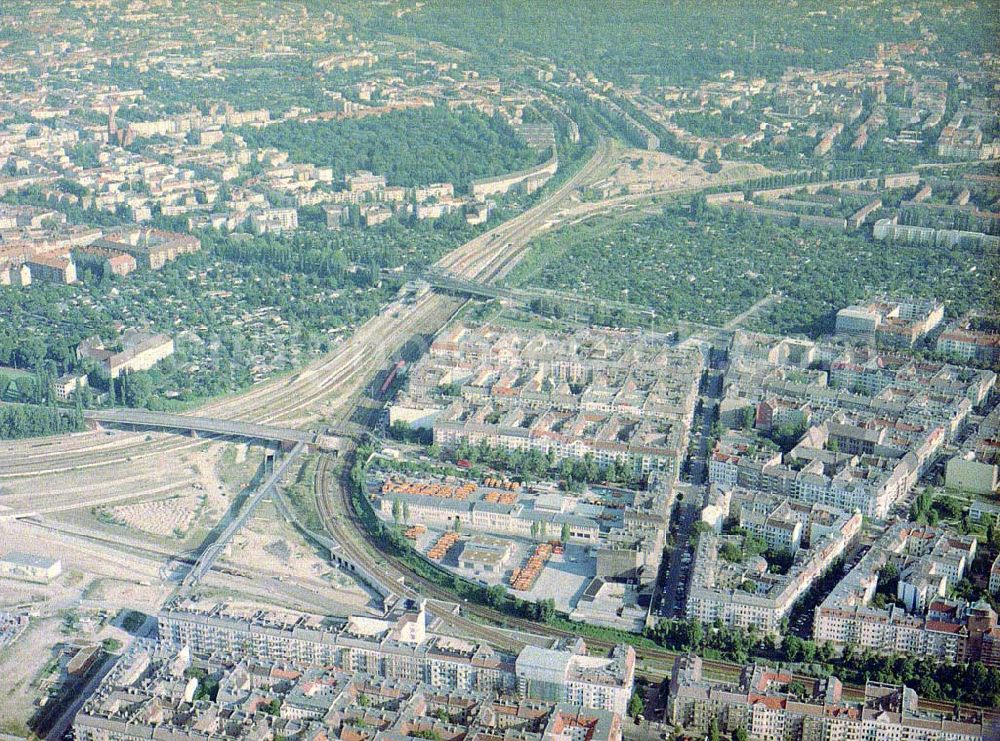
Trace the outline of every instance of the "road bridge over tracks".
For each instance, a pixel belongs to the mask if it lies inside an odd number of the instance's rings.
[[[114,409],[110,410],[85,410],[83,414],[86,421],[104,426],[114,426],[218,435],[279,443],[288,450],[300,443],[311,448],[321,445],[322,439],[316,432],[240,421],[129,409]]]

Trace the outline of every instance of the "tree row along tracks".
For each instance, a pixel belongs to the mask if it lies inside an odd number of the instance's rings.
[[[385,311],[361,327],[356,336],[345,342],[330,355],[292,376],[266,382],[242,395],[206,405],[192,414],[264,424],[280,424],[288,419],[300,420],[305,412],[317,421],[323,416],[315,409],[326,401],[347,397],[365,383],[413,334],[435,331],[453,314],[458,304],[454,299],[438,295],[428,295],[411,307],[404,324]],[[27,440],[8,443],[0,458],[0,479],[33,478],[32,486],[41,485],[38,477],[75,470],[107,466],[130,467],[139,459],[176,453],[206,443],[185,437],[126,433],[109,438],[103,435],[74,435],[44,440]]]
[[[340,409],[349,417],[357,392],[397,349],[418,331],[431,334],[442,326],[460,304],[443,296],[432,294],[397,312],[382,312],[369,320],[334,351],[291,376],[260,383],[244,393],[202,405],[194,414],[271,424],[315,413],[315,405],[337,395]],[[503,279],[521,259],[531,238],[544,228],[580,185],[603,168],[614,153],[608,141],[602,138],[590,160],[543,201],[522,214],[477,237],[440,259],[435,267],[458,277],[490,284]],[[454,594],[412,572],[399,558],[371,556],[375,546],[369,542],[358,543],[359,533],[368,534],[354,512],[345,488],[340,485],[342,516],[334,513],[332,500],[330,458],[322,457],[316,476],[317,505],[323,522],[344,557],[372,571],[385,573],[385,582],[405,597],[423,594],[444,603],[454,602]],[[501,613],[483,606],[468,604],[464,612],[494,625],[487,625],[438,606],[432,610],[450,628],[512,651],[523,645],[507,629],[557,638],[577,635],[561,629]],[[136,456],[166,454],[201,442],[133,435],[129,444],[115,445],[108,463],[121,463],[124,455],[131,466]],[[678,652],[642,646],[637,650],[642,662],[659,667],[669,666]],[[81,460],[96,456],[89,464],[98,466],[108,447],[106,438],[95,436],[93,445],[83,444],[73,452]],[[732,675],[743,667],[729,662],[705,660],[706,668]],[[588,637],[590,647],[608,650],[615,641]],[[22,469],[17,475],[30,475],[30,469]],[[8,472],[4,462],[0,476]],[[38,453],[47,460],[49,453]],[[662,670],[651,675],[663,676]]]
[[[417,332],[433,334],[457,308],[454,301],[441,296],[427,295],[408,309],[404,307],[395,312],[383,312],[362,325],[352,337],[342,345],[341,352],[311,365],[283,383],[265,383],[243,394],[203,406],[197,413],[222,417],[237,416],[260,422],[275,423],[301,412],[317,401],[337,391],[348,393],[367,381],[373,367],[378,368],[404,343]],[[592,158],[541,203],[464,244],[439,260],[435,267],[442,269],[461,263],[461,276],[482,280],[490,278],[495,271],[509,266],[520,258],[527,240],[594,170],[602,166],[611,151],[609,143],[602,138]],[[518,246],[498,251],[496,247],[504,243]]]
[[[317,465],[314,483],[316,500],[321,521],[339,547],[343,555],[374,573],[384,574],[385,586],[393,590],[401,597],[425,597],[444,603],[454,603],[456,598],[452,592],[414,572],[402,559],[381,552],[354,509],[347,486],[332,475],[329,456],[323,456]],[[496,646],[511,648],[511,632],[534,634],[555,639],[580,637],[576,633],[542,623],[518,617],[476,603],[462,603],[461,610],[465,615],[474,616],[476,620],[454,615],[450,610],[432,609],[433,613],[450,625]],[[673,662],[680,652],[648,647],[637,648],[638,657],[648,663],[663,665]],[[742,667],[728,662],[705,660],[705,665],[715,671],[738,674]],[[585,637],[588,647],[609,652],[619,642],[606,639]],[[650,674],[662,675],[663,671]]]

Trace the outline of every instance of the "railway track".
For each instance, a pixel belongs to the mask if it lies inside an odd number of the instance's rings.
[[[209,404],[199,409],[199,413],[223,416],[237,413],[256,422],[276,423],[308,408],[358,375],[370,375],[373,367],[380,368],[392,353],[421,327],[432,333],[441,327],[454,311],[453,301],[431,294],[420,299],[405,316],[394,322],[382,314],[361,326],[352,339],[352,346],[360,339],[361,345],[348,354],[346,359],[336,355],[311,366],[274,389],[266,384],[231,399]],[[578,185],[605,164],[612,150],[609,142],[602,138],[592,158],[543,202],[447,254],[436,263],[435,267],[451,271],[462,277],[484,281],[488,281],[509,270],[520,260],[526,248],[527,240],[573,192]],[[505,241],[514,246],[511,250],[496,249]]]
[[[301,416],[315,417],[315,405],[339,393],[342,397],[337,416],[349,420],[357,408],[359,390],[399,347],[422,327],[429,333],[445,324],[456,308],[456,302],[432,293],[418,301],[399,318],[379,314],[361,326],[347,343],[290,377],[264,382],[239,395],[205,404],[195,413],[272,424]],[[463,245],[439,260],[435,267],[465,279],[491,284],[505,278],[526,253],[530,239],[572,194],[576,187],[605,165],[613,152],[608,141],[602,139],[590,161],[540,204]],[[403,597],[425,596],[443,603],[455,603],[451,592],[411,571],[403,561],[379,552],[353,508],[347,489],[341,485],[334,487],[329,457],[322,456],[315,474],[316,503],[325,527],[344,550],[344,555],[376,573],[382,572]],[[15,468],[5,466],[0,476],[24,477],[58,458],[61,472],[92,466],[113,465],[202,445],[204,441],[148,440],[145,435],[135,435],[135,442],[115,446],[112,452],[103,438],[66,454],[57,450],[35,450]],[[575,633],[502,613],[479,604],[462,604],[463,616],[437,606],[431,611],[453,629],[512,651],[525,644],[510,635],[513,630],[554,638],[577,637]],[[639,672],[660,680],[680,652],[645,646],[636,649],[641,663],[663,669]],[[714,672],[736,677],[743,668],[736,663],[705,659],[704,666]],[[149,547],[133,550],[149,557],[170,557],[189,564],[194,560]],[[589,646],[608,651],[615,642],[597,638],[585,638]],[[948,712],[952,703],[922,700],[923,707]],[[220,571],[233,576],[252,577],[256,574],[224,566]],[[845,690],[856,695],[864,688],[845,684]],[[335,487],[340,492],[339,515],[332,492]],[[355,540],[358,532],[366,540],[363,546]],[[997,712],[978,708],[995,718]],[[96,454],[108,457],[94,462]]]
[[[342,520],[333,509],[331,500],[333,489],[344,492],[344,486],[334,487],[329,456],[323,456],[317,464],[314,481],[317,506],[321,520],[334,541],[339,544],[341,552],[346,559],[362,566],[373,574],[384,574],[385,584],[400,597],[407,598],[427,597],[441,602],[454,603],[454,596],[442,589],[426,589],[422,592],[410,586],[408,581],[414,581],[407,570],[400,569],[394,559],[373,557],[342,525]],[[502,631],[484,626],[450,610],[432,605],[428,608],[435,616],[462,634],[479,638],[495,646],[517,652],[525,643]],[[363,525],[352,509],[341,509],[348,521],[356,526],[354,533],[364,532]]]
[[[375,573],[384,572],[399,589],[400,596],[407,597],[423,596],[440,602],[455,603],[454,594],[432,581],[412,571],[402,559],[386,554],[372,538],[354,508],[344,481],[338,482],[334,493],[334,480],[330,473],[330,457],[324,456],[318,463],[314,480],[315,493],[321,520],[349,557]],[[476,603],[461,603],[461,612],[477,617],[478,621],[462,620],[461,624],[474,635],[492,643],[499,639],[505,642],[509,641],[509,631],[520,631],[557,639],[581,637],[578,633],[514,616]],[[672,662],[681,652],[649,647],[637,648],[639,658],[648,662]],[[716,671],[738,674],[740,666],[727,662],[705,660],[705,666]],[[597,638],[584,637],[588,646],[608,651],[620,642]],[[361,534],[367,546],[362,548],[354,541],[354,534]],[[353,526],[351,531],[346,531],[342,524],[344,519]],[[339,513],[333,509],[334,503],[339,501]]]
[[[436,263],[435,267],[461,278],[486,283],[491,283],[507,275],[520,260],[527,248],[529,239],[571,195],[573,191],[607,163],[613,152],[609,139],[601,138],[594,154],[581,168],[542,203],[538,204],[516,218],[473,240],[461,249],[448,254]]]
[[[338,352],[292,377],[264,384],[265,388],[253,388],[247,393],[248,403],[241,397],[207,405],[198,412],[260,423],[275,423],[306,412],[318,419],[311,409],[328,398],[349,394],[370,375],[374,375],[381,366],[411,335],[409,328],[431,328],[444,323],[454,310],[454,301],[433,294],[414,307],[408,322],[399,322],[387,328],[384,318],[351,346],[348,353]],[[146,433],[127,436],[116,435],[113,441],[99,434],[67,451],[58,445],[30,448],[24,443],[9,446],[11,454],[0,470],[0,480],[55,475],[101,467],[133,465],[137,460],[175,453],[204,444],[204,440],[176,437],[152,439]]]
[[[263,382],[241,394],[207,403],[191,413],[229,419],[272,424],[293,422],[292,426],[320,422],[324,409],[316,409],[338,396],[348,396],[380,368],[402,344],[417,332],[431,334],[445,324],[460,304],[454,300],[437,294],[430,294],[398,312],[382,312],[360,326],[351,338],[326,357],[318,359],[296,374]],[[611,150],[608,141],[602,140],[592,158],[541,203],[466,243],[439,260],[437,266],[467,278],[489,281],[512,268],[525,252],[527,240],[572,193],[574,189],[597,169],[605,164]],[[148,440],[146,435],[136,435],[127,442],[120,442],[111,450],[106,438],[97,437],[67,453],[59,450],[31,451],[29,457],[22,457],[23,446],[13,447],[8,459],[17,463],[5,464],[0,471],[0,478],[12,479],[62,473],[89,468],[130,465],[140,458],[173,453],[203,443],[189,440]]]

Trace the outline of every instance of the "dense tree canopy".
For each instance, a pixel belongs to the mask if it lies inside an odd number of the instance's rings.
[[[393,220],[374,229],[333,231],[305,227],[290,235],[224,235],[211,230],[201,233],[203,250],[170,263],[157,271],[139,270],[124,279],[81,271],[81,283],[69,286],[38,282],[22,290],[0,290],[0,365],[33,372],[45,363],[51,365],[51,377],[72,369],[89,370],[75,358],[75,348],[82,339],[96,335],[112,346],[117,335],[115,325],[145,327],[174,336],[177,354],[113,390],[96,372],[91,380],[96,393],[114,390],[116,404],[162,407],[166,395],[187,402],[244,388],[252,382],[251,367],[267,365],[271,372],[288,370],[329,349],[335,336],[371,316],[394,295],[402,279],[395,269],[419,270],[476,234],[484,227],[471,227],[460,215],[406,226]],[[18,400],[38,401],[25,380],[17,382]]]
[[[848,645],[841,656],[837,656],[829,643],[820,644],[788,634],[778,643],[770,636],[719,625],[705,626],[698,621],[678,620],[663,620],[647,631],[647,636],[666,648],[684,651],[693,651],[707,658],[720,658],[744,664],[752,660],[792,662],[798,666],[800,671],[818,676],[833,674],[845,682],[862,685],[868,680],[896,684],[905,684],[915,689],[922,698],[966,702],[992,707],[1000,707],[1000,669],[986,667],[980,662],[956,665],[938,663],[934,659],[900,655],[879,655],[869,650],[857,651],[854,646]]]
[[[971,4],[947,15],[941,14],[941,1],[919,3],[923,12],[920,25],[888,22],[886,6],[834,6],[822,0],[800,0],[793,10],[785,3],[755,2],[705,2],[641,0],[624,3],[596,3],[586,0],[551,3],[516,0],[476,5],[474,11],[463,0],[441,0],[398,18],[374,10],[366,22],[373,28],[434,39],[494,58],[522,51],[558,61],[561,65],[594,72],[598,77],[625,83],[636,74],[678,83],[716,76],[729,68],[748,76],[778,76],[788,66],[807,66],[819,69],[837,68],[864,56],[872,56],[878,43],[917,40],[925,25],[938,34],[945,45],[972,51],[992,51],[997,32],[997,17],[990,3]]]
[[[36,405],[0,403],[0,439],[9,439],[24,438],[83,430],[83,421],[81,416],[74,412]]]
[[[652,308],[662,317],[722,324],[773,292],[780,292],[785,298],[765,308],[753,323],[757,328],[777,333],[798,332],[814,334],[831,331],[836,311],[875,292],[888,290],[940,298],[954,314],[986,306],[995,287],[996,255],[972,247],[943,247],[874,243],[864,235],[809,230],[754,222],[740,215],[707,214],[701,221],[690,220],[686,207],[666,209],[663,214],[634,221],[616,219],[594,220],[538,238],[528,258],[510,275],[512,284],[539,286]]]
[[[308,123],[288,121],[260,129],[243,128],[240,133],[251,147],[274,147],[288,152],[293,161],[333,167],[335,179],[359,169],[368,170],[385,176],[390,185],[413,186],[438,182],[449,182],[465,188],[471,180],[523,169],[538,163],[540,155],[519,139],[504,121],[471,111],[452,111],[439,107],[389,113],[366,118]]]

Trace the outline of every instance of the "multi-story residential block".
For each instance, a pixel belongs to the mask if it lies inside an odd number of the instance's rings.
[[[484,443],[507,450],[537,451],[558,460],[592,458],[601,467],[617,463],[639,472],[660,472],[675,477],[686,448],[687,431],[693,413],[702,361],[698,351],[674,349],[666,341],[636,332],[585,330],[572,333],[554,334],[488,326],[473,329],[460,324],[446,329],[432,344],[429,354],[410,373],[407,391],[393,404],[389,419],[422,419],[433,428],[435,442],[447,448]],[[443,388],[454,389],[458,394],[441,394]]]
[[[762,473],[764,469],[780,465],[782,458],[781,450],[768,439],[731,431],[724,434],[717,442],[708,459],[708,476],[710,483],[729,489],[739,486],[749,489],[756,489],[762,487],[763,483]]]
[[[1000,246],[1000,236],[979,231],[951,229],[941,229],[898,223],[898,215],[891,218],[877,220],[873,228],[873,235],[876,240],[926,246],[953,247],[960,244],[978,248],[995,248]]]
[[[31,271],[28,265],[24,264],[13,265],[9,264],[4,265],[0,263],[0,286],[27,286],[31,284]]]
[[[862,516],[856,512],[852,514],[826,511],[832,518],[822,530],[816,530],[807,548],[796,550],[790,569],[784,574],[770,572],[764,556],[743,556],[735,560],[727,558],[730,548],[722,549],[725,544],[740,549],[740,536],[720,536],[705,532],[699,538],[692,565],[685,610],[687,618],[709,624],[718,620],[726,625],[748,629],[752,626],[763,632],[778,633],[782,619],[789,614],[794,604],[811,585],[843,552],[861,528]]]
[[[476,199],[483,200],[491,196],[501,195],[514,191],[519,191],[529,195],[544,186],[558,170],[558,158],[553,147],[552,154],[549,160],[533,168],[496,177],[474,180],[471,185],[471,193]]]
[[[51,384],[51,389],[56,400],[65,402],[71,399],[80,390],[88,386],[88,378],[85,374],[67,373],[53,380]]]
[[[258,211],[253,211],[250,215],[250,223],[252,231],[256,234],[291,232],[298,228],[298,211],[294,208],[271,208]]]
[[[733,341],[720,410],[723,421],[737,428],[752,424],[754,431],[724,433],[709,458],[709,481],[714,484],[769,492],[799,501],[820,503],[848,510],[857,508],[870,517],[884,517],[894,503],[912,487],[946,444],[964,433],[975,407],[985,402],[996,382],[996,373],[858,348],[847,349],[811,344],[806,352],[786,353],[783,339],[739,335]],[[759,436],[808,426],[796,446],[783,457],[770,441]],[[829,374],[815,366],[829,364]],[[804,358],[812,367],[802,368]]]
[[[670,678],[667,713],[672,723],[692,735],[705,736],[713,719],[724,735],[742,728],[752,741],[854,741],[860,739],[868,741],[968,741],[998,738],[995,727],[985,724],[981,714],[968,710],[956,719],[955,714],[924,710],[914,690],[909,687],[866,682],[863,699],[854,702],[846,698],[840,681],[833,677],[797,685],[791,673],[757,665],[746,666],[738,682],[726,682],[705,677],[701,658],[682,655],[676,659]]]
[[[635,670],[635,652],[630,646],[622,645],[615,648],[610,657],[591,657],[579,652],[579,641],[573,650],[557,650],[527,646],[517,655],[516,666],[519,692],[526,697],[552,702],[563,702],[625,715],[632,690]]]
[[[850,306],[837,312],[836,333],[859,339],[873,341],[892,346],[912,347],[916,341],[934,329],[944,318],[944,305],[936,301],[910,298],[898,300],[886,299],[875,300],[863,305]]]
[[[151,269],[160,269],[167,263],[182,255],[199,251],[201,247],[200,240],[193,236],[153,229],[139,228],[127,228],[113,232],[94,242],[94,247],[131,255],[140,266]]]
[[[707,488],[703,501],[703,505],[700,511],[700,521],[711,527],[714,532],[721,533],[726,520],[730,514],[733,492],[732,486],[724,486],[713,483]]]
[[[31,279],[35,281],[65,284],[71,284],[77,282],[77,274],[76,265],[71,255],[62,256],[38,254],[31,257],[25,262],[30,271]]]
[[[744,455],[720,441],[711,457],[709,479],[711,483],[761,490],[807,503],[814,503],[849,511],[859,510],[864,515],[883,519],[893,504],[913,486],[944,440],[944,432],[939,428],[931,430],[911,448],[907,440],[885,435],[885,428],[875,430],[844,423],[846,418],[842,417],[810,428],[783,461],[779,453],[771,451],[754,459],[754,453]],[[832,447],[844,445],[844,452]]]
[[[995,365],[1000,364],[1000,333],[973,329],[973,318],[967,318],[957,322],[950,326],[938,336],[936,347],[938,352],[966,361],[973,360],[984,364]]]
[[[88,246],[74,251],[74,256],[78,264],[100,271],[106,275],[117,275],[123,277],[136,270],[138,266],[136,259],[130,254],[118,251],[92,246]]]
[[[527,696],[540,697],[531,691],[533,662],[518,664],[519,656],[498,652],[488,646],[427,631],[424,602],[404,601],[381,618],[360,616],[338,619],[309,615],[258,611],[244,614],[219,604],[208,604],[177,599],[166,606],[158,616],[160,644],[178,650],[184,647],[197,656],[221,655],[231,659],[249,659],[266,662],[283,661],[297,667],[324,666],[390,679],[417,681],[442,691],[505,693],[528,686]],[[560,701],[579,702],[591,707],[621,713],[631,694],[634,677],[635,652],[629,647],[618,647],[608,659],[588,657],[582,640],[551,653],[564,659],[565,683]]]
[[[379,204],[366,204],[360,207],[360,215],[362,223],[366,227],[372,227],[389,221],[393,216],[393,210],[385,205]]]
[[[269,612],[239,613],[222,605],[177,601],[167,606],[159,615],[159,639],[162,644],[189,648],[193,654],[208,655],[220,652],[227,656],[251,658],[264,661],[285,661],[302,666],[333,666],[348,671],[360,671],[381,677],[416,679],[444,689],[499,691],[515,688],[514,656],[498,653],[485,645],[427,632],[424,604],[408,602],[381,618],[353,616],[343,621],[315,616]]]
[[[414,198],[418,204],[430,200],[449,200],[454,198],[454,186],[450,183],[435,183],[424,186],[419,186],[414,189]]]
[[[982,651],[981,645],[969,646],[970,618],[974,613],[972,606],[946,599],[947,588],[962,578],[975,556],[976,542],[974,538],[957,536],[938,529],[901,523],[892,527],[831,592],[815,611],[813,629],[816,642],[830,641],[836,646],[851,645],[884,653],[897,652],[936,657],[940,660],[961,661]],[[873,603],[878,585],[878,573],[890,563],[895,564],[900,575],[896,593],[890,596],[900,603],[879,607]]]
[[[824,371],[805,372],[779,367],[734,365],[727,374],[726,396],[722,403],[722,410],[730,410],[729,419],[734,426],[745,423],[744,410],[756,406],[755,429],[767,434],[775,429],[774,416],[800,428],[806,424],[819,425],[840,414],[863,425],[890,428],[889,437],[899,437],[915,441],[937,427],[943,429],[948,442],[963,431],[975,406],[984,400],[995,382],[995,373],[932,363],[897,363],[891,358],[883,356],[881,360],[871,362],[872,372],[867,375],[864,368],[868,360],[852,368],[837,365],[838,385],[828,386]],[[880,363],[883,376],[873,366]],[[854,382],[850,389],[840,384]]]
[[[556,146],[556,134],[554,125],[545,121],[540,123],[522,123],[512,125],[513,130],[530,146],[536,149],[544,151],[552,149]]]
[[[883,183],[884,188],[888,189],[905,188],[919,185],[921,177],[919,172],[910,172],[906,173],[900,173],[884,176]]]
[[[961,113],[957,113],[956,118],[941,130],[937,144],[937,156],[955,159],[970,160],[983,160],[997,157],[1000,152],[1000,140],[984,141],[983,131],[975,127],[968,128],[964,127]]]
[[[321,739],[489,738],[498,741],[519,741],[528,738],[544,741],[621,741],[623,717],[617,713],[565,703],[433,687],[419,680],[383,677],[322,667],[302,667],[282,661],[236,660],[222,656],[193,661],[185,651],[175,653],[136,647],[123,656],[77,713],[73,723],[74,737],[83,741],[230,736],[262,738]],[[214,697],[193,699],[202,687],[197,675],[187,670],[203,672],[218,680]]]
[[[875,397],[890,386],[901,392],[930,391],[940,395],[956,395],[960,393],[977,406],[983,403],[996,383],[996,374],[991,371],[978,371],[949,364],[931,361],[919,362],[907,356],[872,351],[867,348],[853,348],[844,352],[830,363],[829,382],[833,387],[857,390]]]
[[[434,420],[434,443],[452,450],[462,443],[473,445],[483,443],[508,451],[536,451],[543,455],[552,454],[557,462],[568,458],[577,460],[591,458],[602,468],[617,463],[639,473],[659,472],[674,476],[678,475],[683,454],[686,432],[676,424],[645,422],[623,415],[592,413],[551,412],[533,415],[520,410],[504,411],[493,406],[469,409],[457,401]]]
[[[362,171],[358,171],[344,176],[344,184],[349,192],[364,193],[369,193],[385,188],[387,183],[384,176],[376,175],[369,171]]]
[[[99,362],[102,369],[110,378],[116,378],[123,372],[129,372],[147,370],[174,353],[174,340],[167,335],[150,333],[129,329],[124,332],[121,338],[122,349],[118,351],[108,350],[100,338],[94,337],[86,339],[77,346],[76,353],[78,359],[89,359]]]
[[[946,465],[945,484],[948,489],[982,495],[990,495],[997,491],[1000,484],[1000,465],[994,462],[997,458],[997,452],[1000,448],[1000,441],[994,439],[982,440],[976,449],[966,451],[949,459]]]
[[[795,553],[801,547],[807,547],[842,525],[843,511],[817,504],[808,504],[763,493],[738,489],[730,491],[729,515],[734,515],[742,528],[763,540],[771,550]]]
[[[158,136],[172,136],[183,135],[190,131],[199,131],[223,126],[234,127],[250,124],[267,124],[270,120],[269,111],[265,109],[257,110],[237,111],[227,104],[223,109],[214,109],[206,115],[196,110],[186,113],[177,114],[168,118],[149,121],[133,121],[128,123],[124,129],[130,139]]]
[[[349,223],[350,217],[350,211],[348,205],[329,205],[324,207],[324,211],[326,218],[327,229],[338,230]]]

